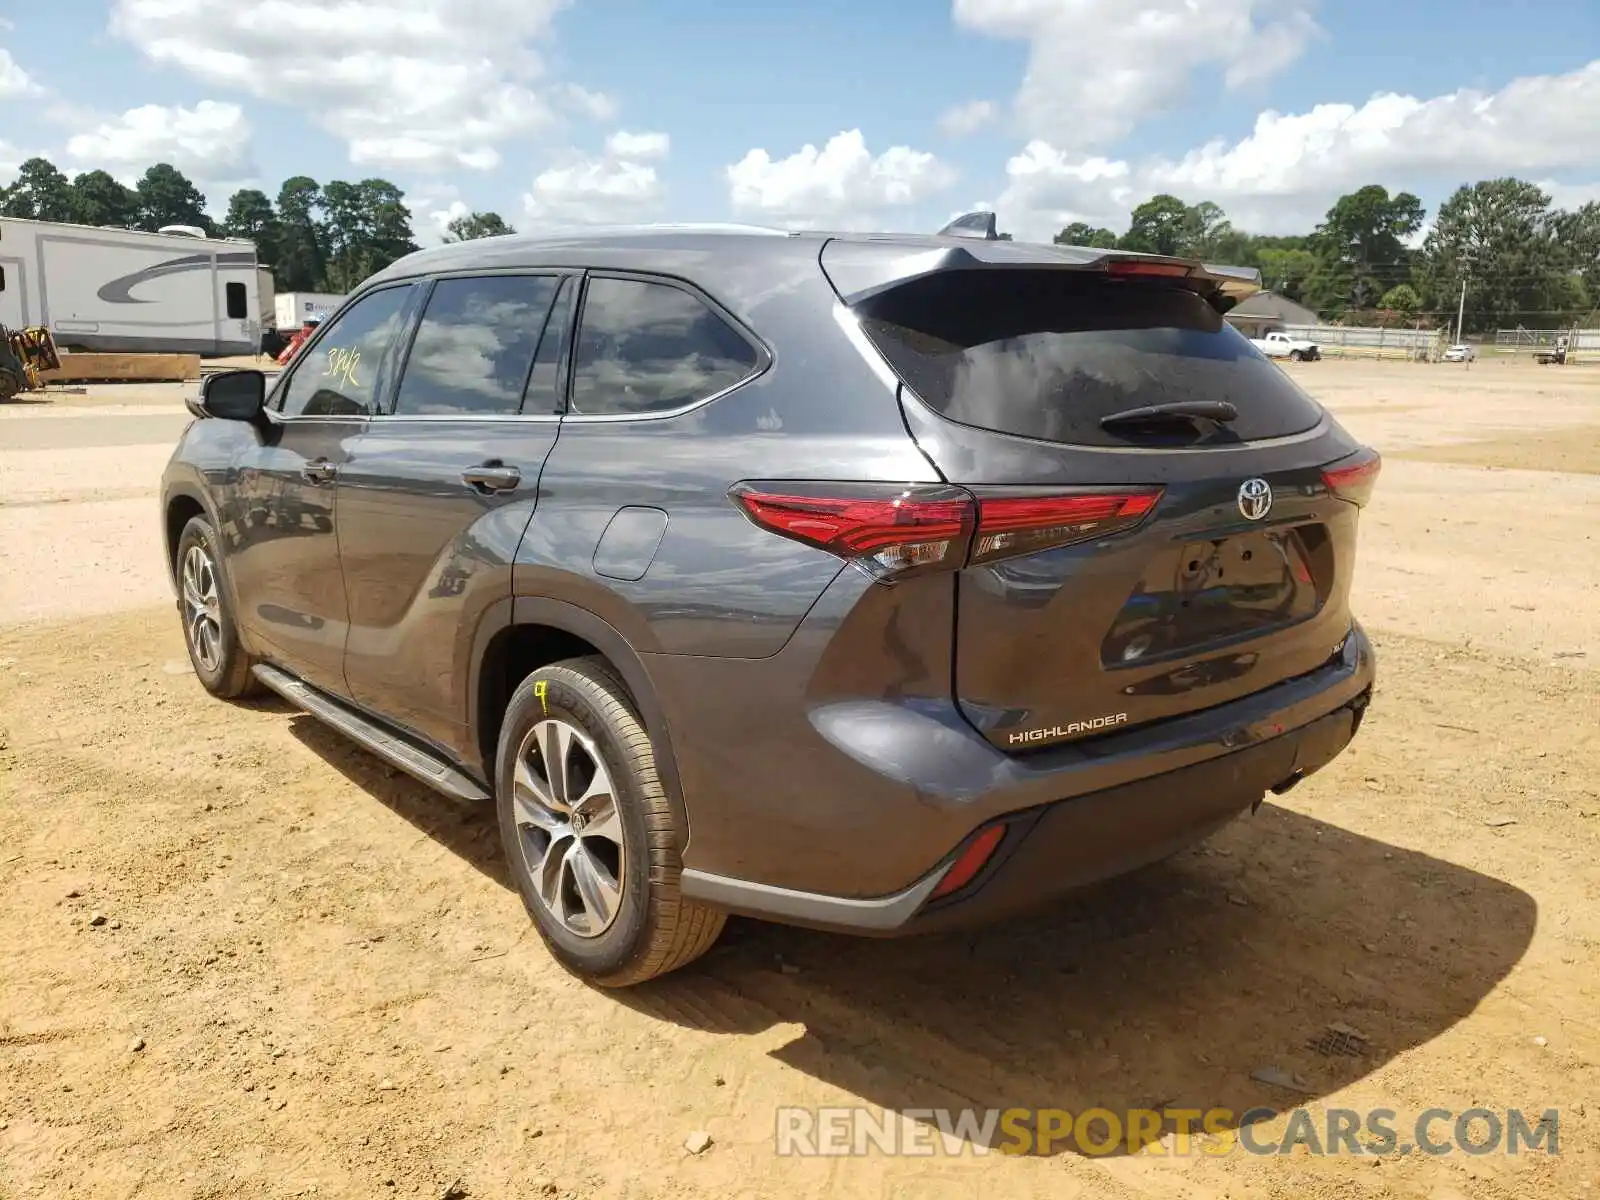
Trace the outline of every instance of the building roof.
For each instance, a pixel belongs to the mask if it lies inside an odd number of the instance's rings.
[[[1318,324],[1317,314],[1312,310],[1275,292],[1263,291],[1241,302],[1228,313],[1230,317],[1246,319],[1269,320],[1279,320],[1292,324]]]

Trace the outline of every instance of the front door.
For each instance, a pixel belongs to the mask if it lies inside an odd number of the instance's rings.
[[[350,616],[344,671],[355,700],[464,760],[472,761],[467,691],[476,630],[491,607],[510,596],[512,561],[537,499],[540,473],[560,429],[561,372],[578,277],[553,273],[443,277],[432,284],[404,361],[390,412],[374,415],[341,470],[338,491],[341,556]]]
[[[337,541],[336,481],[385,386],[391,354],[407,316],[411,286],[375,290],[347,309],[299,356],[273,394],[262,434],[235,464],[235,482],[225,495],[229,566],[240,607],[239,618],[251,651],[326,691],[347,695],[341,664],[348,618]]]

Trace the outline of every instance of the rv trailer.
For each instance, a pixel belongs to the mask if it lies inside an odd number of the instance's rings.
[[[0,324],[13,328],[46,326],[61,347],[97,351],[195,352],[208,355],[255,354],[260,341],[262,310],[255,247],[250,241],[195,236],[200,230],[160,233],[0,218]]]

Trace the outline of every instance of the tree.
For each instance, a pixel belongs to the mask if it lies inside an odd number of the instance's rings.
[[[1210,261],[1240,257],[1249,241],[1249,236],[1235,230],[1221,207],[1213,202],[1203,201],[1188,208],[1185,218],[1185,253]]]
[[[43,157],[33,157],[20,164],[15,182],[0,194],[0,215],[33,220],[65,222],[73,219],[71,184],[66,175]]]
[[[1317,268],[1317,259],[1314,253],[1300,246],[1281,246],[1264,244],[1270,242],[1291,242],[1303,240],[1290,238],[1272,239],[1257,239],[1253,251],[1254,262],[1239,264],[1257,266],[1262,272],[1264,286],[1296,302],[1302,302],[1306,282]]]
[[[1569,265],[1582,279],[1589,297],[1600,297],[1600,202],[1591,201],[1575,211],[1556,214],[1554,218],[1554,235],[1560,246],[1564,248]]]
[[[278,238],[274,267],[277,285],[284,291],[318,291],[324,288],[324,252],[316,216],[321,200],[321,188],[315,180],[304,176],[295,176],[285,181],[280,189],[277,202]]]
[[[452,219],[447,225],[446,242],[459,242],[516,233],[515,229],[509,226],[496,212],[472,212]]]
[[[1466,328],[1477,331],[1522,325],[1548,328],[1582,315],[1589,296],[1581,275],[1573,272],[1570,253],[1557,242],[1560,223],[1550,209],[1550,197],[1534,184],[1514,178],[1503,178],[1461,187],[1441,206],[1423,249],[1423,277],[1430,303],[1444,312],[1454,308],[1466,282]]]
[[[1119,248],[1145,253],[1168,255],[1183,255],[1191,249],[1197,232],[1197,222],[1190,208],[1181,200],[1169,194],[1160,194],[1141,204],[1132,212],[1129,232],[1120,239]]]
[[[366,214],[369,252],[372,256],[368,272],[374,272],[419,249],[414,240],[410,212],[404,202],[404,193],[394,184],[382,179],[369,178],[359,185]]]
[[[1105,249],[1112,249],[1118,246],[1118,235],[1112,230],[1102,227],[1093,227],[1082,221],[1069,224],[1053,237],[1054,244]]]
[[[366,277],[416,249],[402,192],[392,183],[379,179],[368,179],[356,184],[334,180],[321,189],[320,239],[324,252],[324,272],[326,287],[337,292],[349,292]]]
[[[228,236],[247,239],[255,243],[258,262],[265,266],[275,268],[278,261],[280,232],[278,219],[271,202],[264,192],[257,189],[241,189],[230,198],[223,228]]]
[[[1410,283],[1401,283],[1392,288],[1383,295],[1379,305],[1384,310],[1401,313],[1413,317],[1422,307],[1422,297]]]
[[[164,226],[176,224],[197,226],[211,233],[215,231],[214,223],[204,210],[206,198],[185,175],[169,164],[159,163],[150,167],[136,185],[139,228],[154,232]]]
[[[72,182],[70,202],[73,221],[81,224],[106,227],[138,228],[139,202],[137,194],[102,169],[79,174]]]
[[[1425,210],[1419,198],[1403,191],[1392,196],[1381,185],[1369,185],[1339,198],[1312,235],[1312,248],[1317,257],[1317,267],[1304,285],[1309,305],[1329,315],[1371,307],[1390,285],[1409,278],[1411,254],[1404,242],[1421,228]]]

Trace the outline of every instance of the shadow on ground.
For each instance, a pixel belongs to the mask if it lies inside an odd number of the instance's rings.
[[[1234,1116],[1313,1103],[1446,1031],[1469,1014],[1522,957],[1533,935],[1537,908],[1532,896],[1499,880],[1269,804],[1194,850],[1029,917],[977,932],[881,941],[734,920],[709,956],[682,972],[608,998],[659,1020],[709,1032],[747,1035],[794,1022],[806,1031],[772,1053],[786,1064],[848,1092],[873,1110],[954,1109],[1229,1109]],[[385,766],[307,717],[294,721],[294,734],[383,804],[508,888],[491,806],[460,808]],[[1252,1078],[1270,1068],[1288,1087]],[[1085,1152],[1069,1139],[1050,1152]],[[971,1140],[1004,1141],[999,1128]]]

